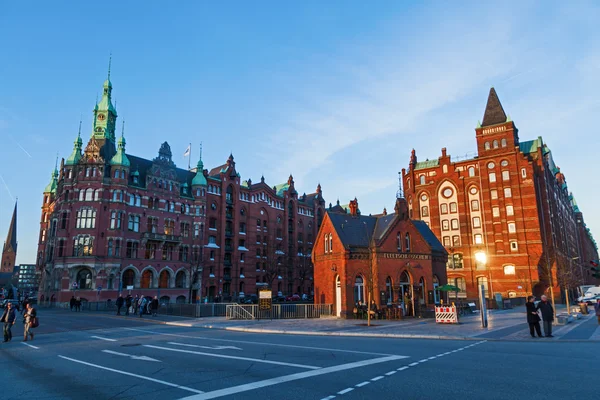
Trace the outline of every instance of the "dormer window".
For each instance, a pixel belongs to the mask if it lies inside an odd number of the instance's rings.
[[[133,178],[133,182],[134,184],[138,184],[139,183],[139,179],[138,176],[134,176]]]

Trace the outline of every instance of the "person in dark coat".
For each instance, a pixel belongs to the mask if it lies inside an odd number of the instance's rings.
[[[547,296],[541,295],[541,301],[537,307],[541,312],[542,316],[544,333],[546,337],[553,337],[552,332],[552,328],[554,317],[554,311],[552,305],[548,300]]]
[[[4,342],[9,342],[12,338],[12,330],[11,332],[12,327],[15,323],[16,319],[16,313],[12,303],[8,302],[1,317],[0,316],[0,321],[4,324],[3,326]]]
[[[126,310],[125,314],[127,317],[130,313],[130,309],[132,305],[132,297],[130,294],[126,297],[125,302]]]
[[[534,330],[538,333],[538,337],[542,337],[541,328],[539,323],[540,319],[539,315],[538,315],[536,306],[534,302],[534,297],[529,295],[528,300],[526,304],[527,320],[530,329],[530,333],[533,338],[535,338]]]
[[[117,308],[117,311],[116,315],[121,315],[120,313],[121,309],[123,306],[125,301],[124,300],[122,294],[120,294],[115,303]]]
[[[156,316],[157,315],[157,311],[159,307],[159,301],[157,296],[155,296],[151,302],[150,307],[152,316]]]
[[[73,298],[71,298],[69,303],[70,305],[70,309],[72,312],[74,308],[76,303],[76,300],[74,296],[71,297]]]

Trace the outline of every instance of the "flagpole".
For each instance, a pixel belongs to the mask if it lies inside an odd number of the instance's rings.
[[[188,171],[190,170],[191,164],[191,154],[192,148],[191,143],[189,143],[189,147],[190,151],[188,157]]]

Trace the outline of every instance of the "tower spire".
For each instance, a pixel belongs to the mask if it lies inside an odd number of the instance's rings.
[[[2,263],[0,266],[0,272],[8,272],[12,273],[15,265],[17,248],[17,203],[15,200],[15,204],[13,213],[6,240],[3,247],[2,256]]]
[[[112,57],[112,52],[110,52],[109,59],[108,70],[107,79],[110,80],[111,67]]]
[[[507,116],[504,111],[494,87],[491,87],[488,98],[482,124],[480,125],[483,127],[499,124],[507,122]]]

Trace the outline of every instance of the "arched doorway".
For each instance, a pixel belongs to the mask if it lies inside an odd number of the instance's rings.
[[[142,275],[141,282],[140,286],[141,288],[150,289],[152,286],[154,275],[152,271],[153,270],[147,269],[149,270],[144,271]]]
[[[182,270],[180,270],[176,275],[176,280],[175,284],[176,288],[185,288],[186,286],[186,275],[184,271]]]
[[[412,289],[411,278],[407,271],[403,271],[400,277],[399,283],[400,289],[400,301],[402,305],[404,311],[404,315],[409,316],[414,315],[413,306],[413,293]]]
[[[365,302],[364,297],[364,281],[362,277],[360,276],[356,276],[355,280],[354,291],[354,303],[363,303]]]
[[[160,272],[159,279],[159,288],[168,288],[169,286],[169,281],[170,276],[168,271],[166,270],[164,270]]]
[[[336,295],[335,303],[336,305],[336,316],[339,317],[341,316],[342,301],[341,282],[339,274],[338,276],[337,274],[335,283],[336,287],[335,291]]]
[[[80,270],[77,275],[76,281],[80,290],[88,290],[92,289],[92,274],[90,270],[86,268]]]
[[[127,287],[133,287],[134,285],[135,277],[135,273],[132,269],[128,269],[123,272],[122,277],[122,289],[127,289]]]

